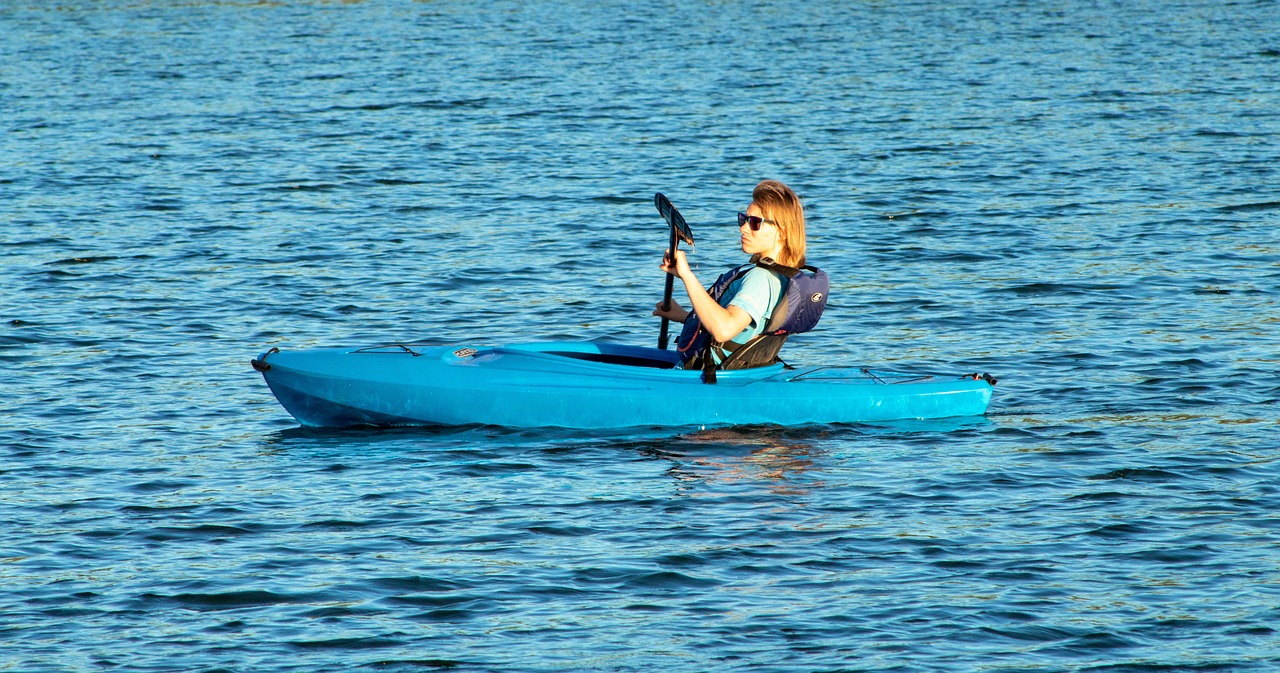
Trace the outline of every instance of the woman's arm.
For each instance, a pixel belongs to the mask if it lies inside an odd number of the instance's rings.
[[[727,341],[742,332],[751,322],[752,318],[745,310],[737,306],[721,307],[700,283],[689,267],[684,251],[676,250],[676,262],[673,268],[667,255],[664,255],[664,261],[661,267],[663,271],[675,275],[682,280],[694,311],[704,327],[716,342]]]

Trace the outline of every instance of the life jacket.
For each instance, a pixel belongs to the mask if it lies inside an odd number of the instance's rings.
[[[703,328],[695,312],[689,313],[677,342],[677,348],[686,369],[703,369],[705,383],[715,383],[715,369],[733,370],[762,366],[778,362],[777,354],[790,334],[807,332],[816,326],[826,305],[829,289],[829,277],[823,270],[807,265],[799,268],[777,265],[768,257],[730,269],[717,279],[707,291],[718,303],[731,284],[756,266],[781,274],[787,279],[785,288],[762,331],[747,342],[714,342],[710,334]]]

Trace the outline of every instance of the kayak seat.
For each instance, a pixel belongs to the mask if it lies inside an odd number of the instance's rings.
[[[717,364],[711,358],[710,349],[691,358],[685,365],[685,369],[700,369],[704,371],[704,377],[707,382],[715,382],[714,370],[740,370],[768,366],[781,362],[778,355],[788,336],[787,334],[761,334],[741,345],[734,343],[716,344],[711,347],[717,349],[724,359]]]
[[[778,355],[787,338],[788,334],[761,334],[733,350],[720,364],[718,368],[724,370],[746,369],[771,365],[780,361]]]
[[[645,367],[663,369],[673,369],[676,364],[671,361],[624,355],[596,353],[557,351],[548,351],[547,354],[607,364],[637,367]]]

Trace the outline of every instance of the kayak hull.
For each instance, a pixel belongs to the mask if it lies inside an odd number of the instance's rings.
[[[860,369],[833,367],[784,368],[781,364],[752,369],[718,372],[716,384],[702,383],[701,372],[674,368],[678,357],[672,351],[604,343],[582,342],[527,344],[498,347],[435,346],[429,347],[395,345],[356,349],[337,348],[266,352],[253,362],[281,404],[302,425],[316,427],[435,425],[483,425],[596,429],[647,426],[803,425],[977,416],[986,412],[993,389],[988,381],[971,378],[944,379],[873,373]]]

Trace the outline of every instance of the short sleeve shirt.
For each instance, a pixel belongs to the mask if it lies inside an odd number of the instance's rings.
[[[745,329],[731,340],[735,342],[744,343],[762,332],[783,293],[783,280],[780,275],[761,267],[754,267],[741,277],[731,283],[719,301],[723,307],[737,306],[747,312],[752,320]]]

